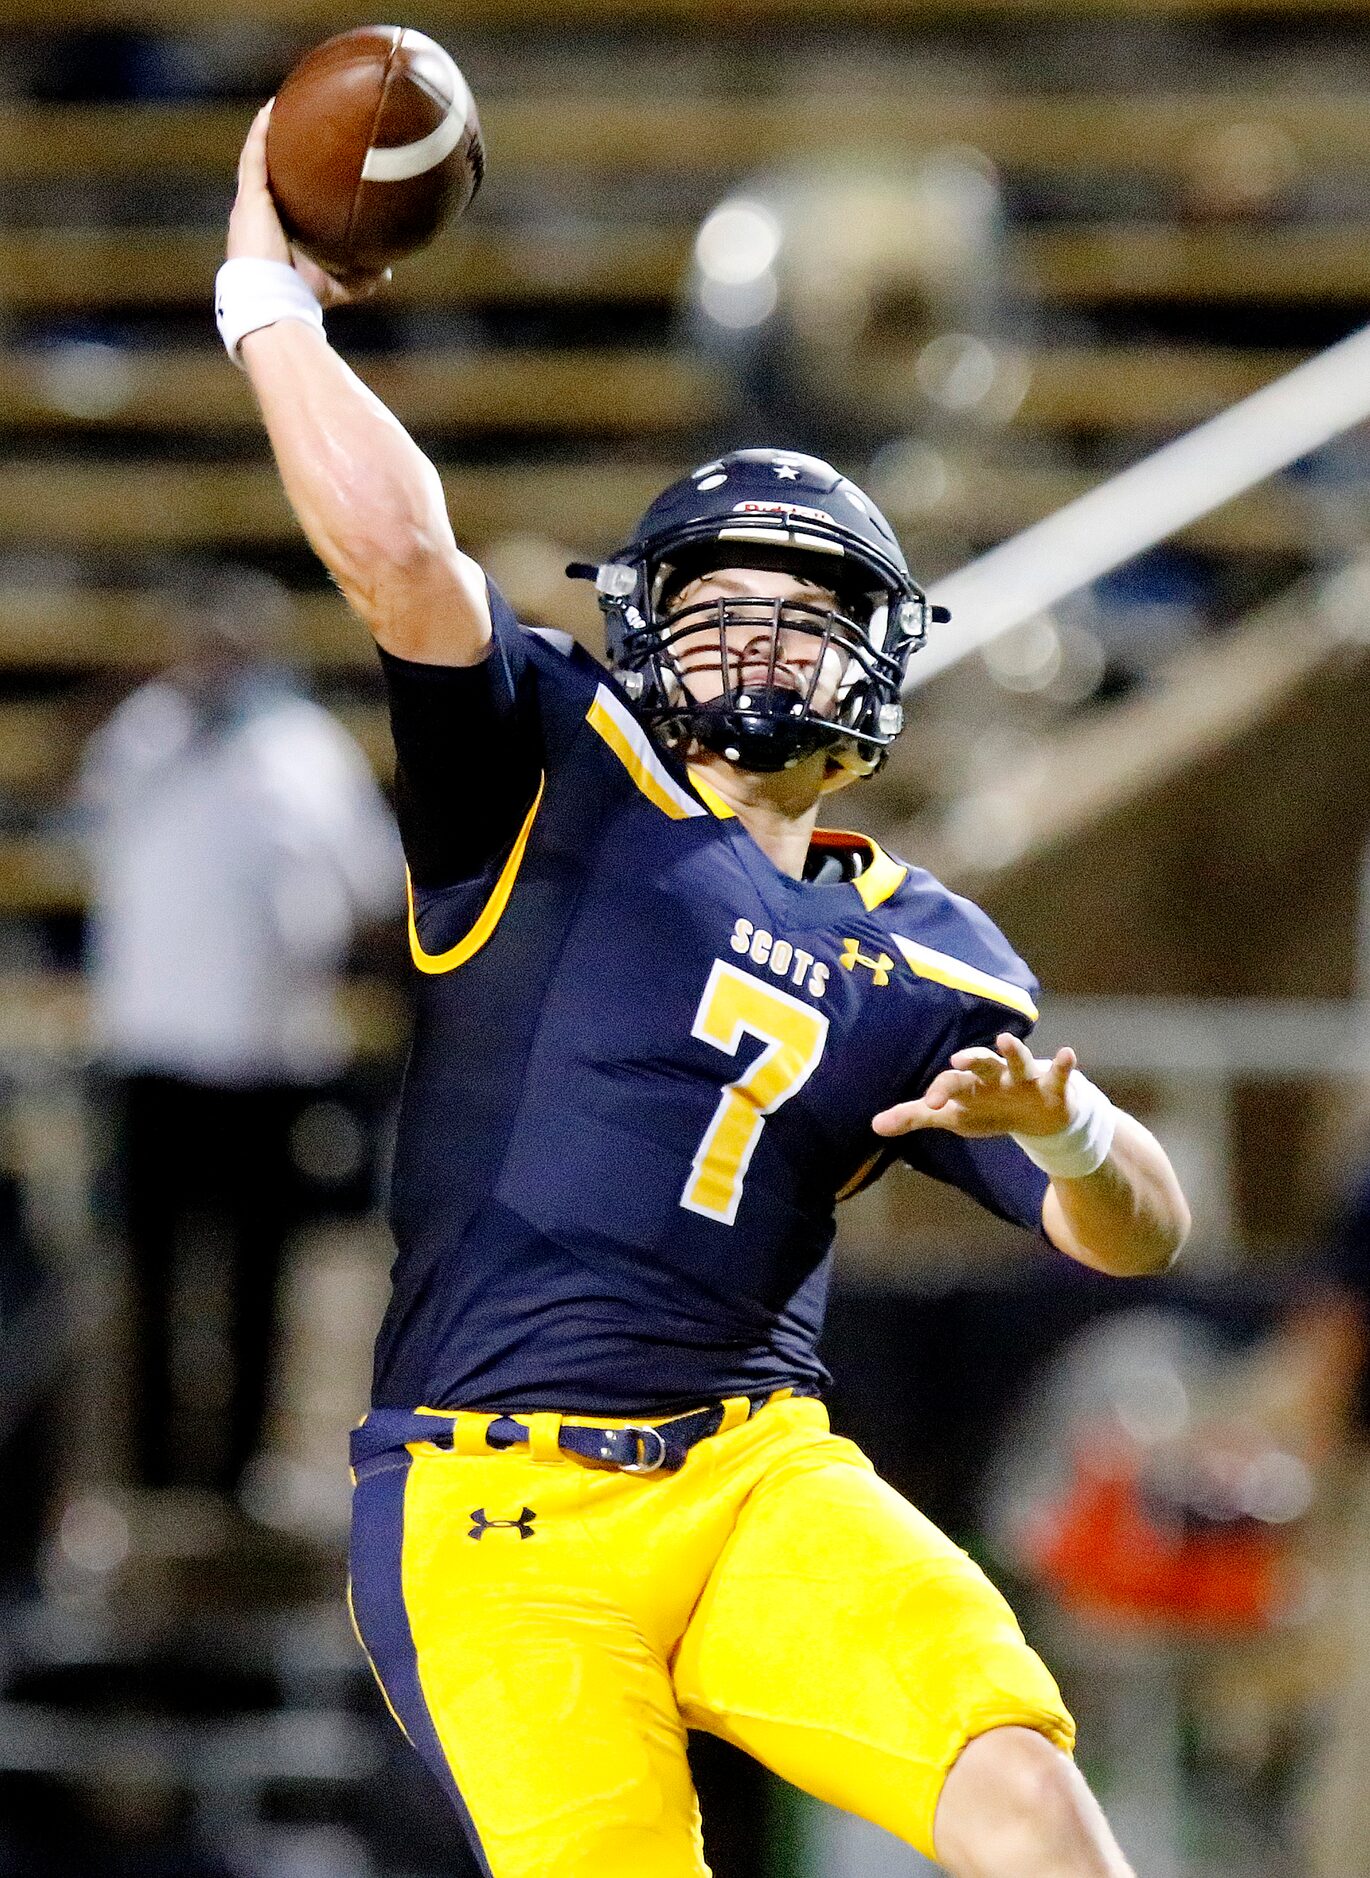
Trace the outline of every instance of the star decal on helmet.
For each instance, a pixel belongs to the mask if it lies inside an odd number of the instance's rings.
[[[777,479],[794,481],[798,480],[800,471],[795,466],[782,463],[778,463],[773,466]]]

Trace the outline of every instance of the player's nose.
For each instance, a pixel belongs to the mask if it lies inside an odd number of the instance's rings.
[[[739,656],[742,664],[749,671],[755,668],[769,669],[773,659],[776,666],[798,669],[811,662],[811,650],[799,636],[782,631],[767,630],[756,634],[744,645]]]

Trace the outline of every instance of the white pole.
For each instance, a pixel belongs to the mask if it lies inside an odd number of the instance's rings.
[[[934,630],[927,644],[911,663],[908,686],[917,686],[1370,416],[1370,326],[1360,330],[988,552],[931,588],[931,598],[953,610],[953,625]]]

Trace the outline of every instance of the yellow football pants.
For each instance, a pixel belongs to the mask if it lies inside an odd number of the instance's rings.
[[[821,1402],[785,1397],[744,1422],[747,1403],[733,1405],[723,1431],[697,1445],[678,1474],[642,1477],[597,1469],[557,1449],[557,1415],[520,1416],[534,1430],[531,1446],[494,1453],[483,1447],[488,1415],[437,1416],[447,1448],[416,1440],[370,1455],[357,1466],[350,1594],[358,1631],[395,1718],[451,1794],[491,1878],[708,1878],[685,1749],[687,1728],[706,1730],[736,1744],[794,1785],[875,1822],[931,1856],[933,1815],[946,1773],[968,1739],[1002,1724],[1028,1725],[1069,1751],[1075,1730],[1051,1676],[1025,1641],[1006,1603],[971,1560],[877,1476],[855,1445],[831,1435]]]

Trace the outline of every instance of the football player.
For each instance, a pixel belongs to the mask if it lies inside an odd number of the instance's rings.
[[[717,459],[667,490],[594,579],[607,626],[609,670],[557,636],[526,631],[453,535],[435,468],[324,340],[316,295],[337,291],[293,259],[270,200],[260,118],[245,148],[219,293],[220,330],[251,376],[287,492],[304,531],[380,647],[398,757],[397,799],[411,876],[409,945],[422,990],[394,1161],[394,1291],[378,1340],[372,1410],[353,1438],[352,1613],[394,1717],[452,1796],[482,1869],[501,1878],[699,1878],[706,1870],[684,1744],[690,1727],[722,1735],[805,1789],[881,1824],[964,1878],[1121,1878],[1128,1868],[1070,1756],[1074,1729],[1052,1679],[983,1573],[828,1429],[818,1354],[836,1201],[901,1157],[1093,1266],[1124,1276],[1163,1269],[1187,1231],[1186,1203],[1155,1139],[1083,1078],[1069,1049],[1039,1060],[1025,1044],[1036,1015],[1034,978],[983,913],[865,838],[816,828],[823,795],[877,769],[901,724],[900,683],[932,613],[883,517],[858,488],[816,458],[750,449]]]

